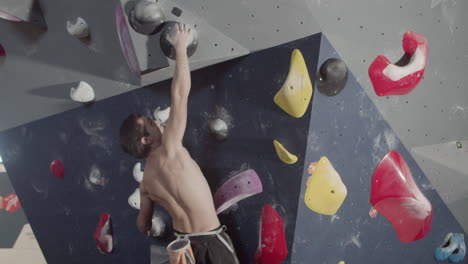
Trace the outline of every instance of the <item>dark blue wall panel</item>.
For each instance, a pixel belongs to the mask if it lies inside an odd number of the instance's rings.
[[[132,176],[132,168],[136,161],[121,151],[117,141],[121,121],[130,113],[137,112],[151,115],[156,107],[170,104],[170,80],[156,84],[41,120],[2,132],[0,136],[0,148],[8,173],[48,263],[149,263],[149,245],[166,243],[148,238],[136,231],[135,223],[137,212],[128,205],[127,199],[137,186]],[[310,107],[302,119],[291,118],[273,103],[273,97],[285,81],[289,68],[291,51],[296,47],[302,51],[312,79],[316,70],[320,41],[320,33],[310,37],[258,52],[245,57],[193,72],[188,124],[184,142],[194,158],[200,165],[207,178],[213,193],[229,178],[231,172],[243,168],[254,168],[260,176],[264,187],[264,193],[240,202],[237,210],[221,216],[222,222],[228,226],[228,232],[233,238],[241,263],[251,263],[258,244],[261,209],[264,204],[272,204],[282,216],[285,223],[288,246],[291,252],[310,118]],[[106,256],[99,255],[92,237],[101,212],[110,212],[114,234],[114,253]],[[233,119],[229,138],[220,144],[209,135],[207,122],[219,106],[224,107]],[[289,166],[280,162],[273,148],[272,139],[277,139],[286,145],[291,152],[298,155],[299,162]],[[56,159],[61,160],[65,167],[65,178],[61,180],[52,175],[49,170],[50,162]],[[87,180],[92,166],[98,167],[105,180],[103,185],[94,185]]]

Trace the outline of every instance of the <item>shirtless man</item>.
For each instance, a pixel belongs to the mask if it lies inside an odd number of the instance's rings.
[[[195,258],[197,263],[216,263],[233,264],[238,262],[231,240],[225,231],[227,227],[221,226],[216,213],[210,188],[201,170],[182,143],[186,127],[188,98],[191,87],[191,82],[187,51],[187,47],[192,39],[191,29],[186,25],[176,25],[171,35],[167,39],[174,47],[176,51],[176,67],[172,83],[171,92],[172,96],[171,111],[165,129],[160,122],[141,115],[132,114],[124,121],[120,129],[120,143],[124,151],[137,158],[146,158],[143,180],[140,184],[141,207],[137,220],[137,230],[149,235],[151,227],[154,204],[158,203],[169,212],[172,218],[173,226],[177,238],[185,237],[190,239]]]

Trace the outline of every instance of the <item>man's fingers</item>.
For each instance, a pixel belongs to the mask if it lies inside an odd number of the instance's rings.
[[[175,27],[176,31],[180,31],[180,25],[178,22]]]

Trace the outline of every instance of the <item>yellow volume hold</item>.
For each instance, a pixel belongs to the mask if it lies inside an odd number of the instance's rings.
[[[333,167],[327,157],[322,157],[316,165],[312,175],[310,177],[307,182],[306,192],[304,200],[308,208],[318,213],[326,215],[334,215],[339,210],[347,195],[347,189],[338,173]]]
[[[274,140],[273,143],[276,150],[277,154],[281,161],[287,164],[292,164],[296,163],[298,159],[297,156],[292,154],[286,150],[282,144],[281,144],[276,140]]]
[[[276,94],[274,97],[274,102],[287,113],[292,116],[298,118],[302,117],[307,109],[311,99],[313,91],[312,85],[304,59],[301,53],[297,48],[292,52],[289,72],[286,80],[281,89]]]

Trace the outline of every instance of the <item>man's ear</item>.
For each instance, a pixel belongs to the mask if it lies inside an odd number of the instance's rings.
[[[141,139],[141,143],[145,145],[150,144],[150,140],[149,137],[142,137]]]

